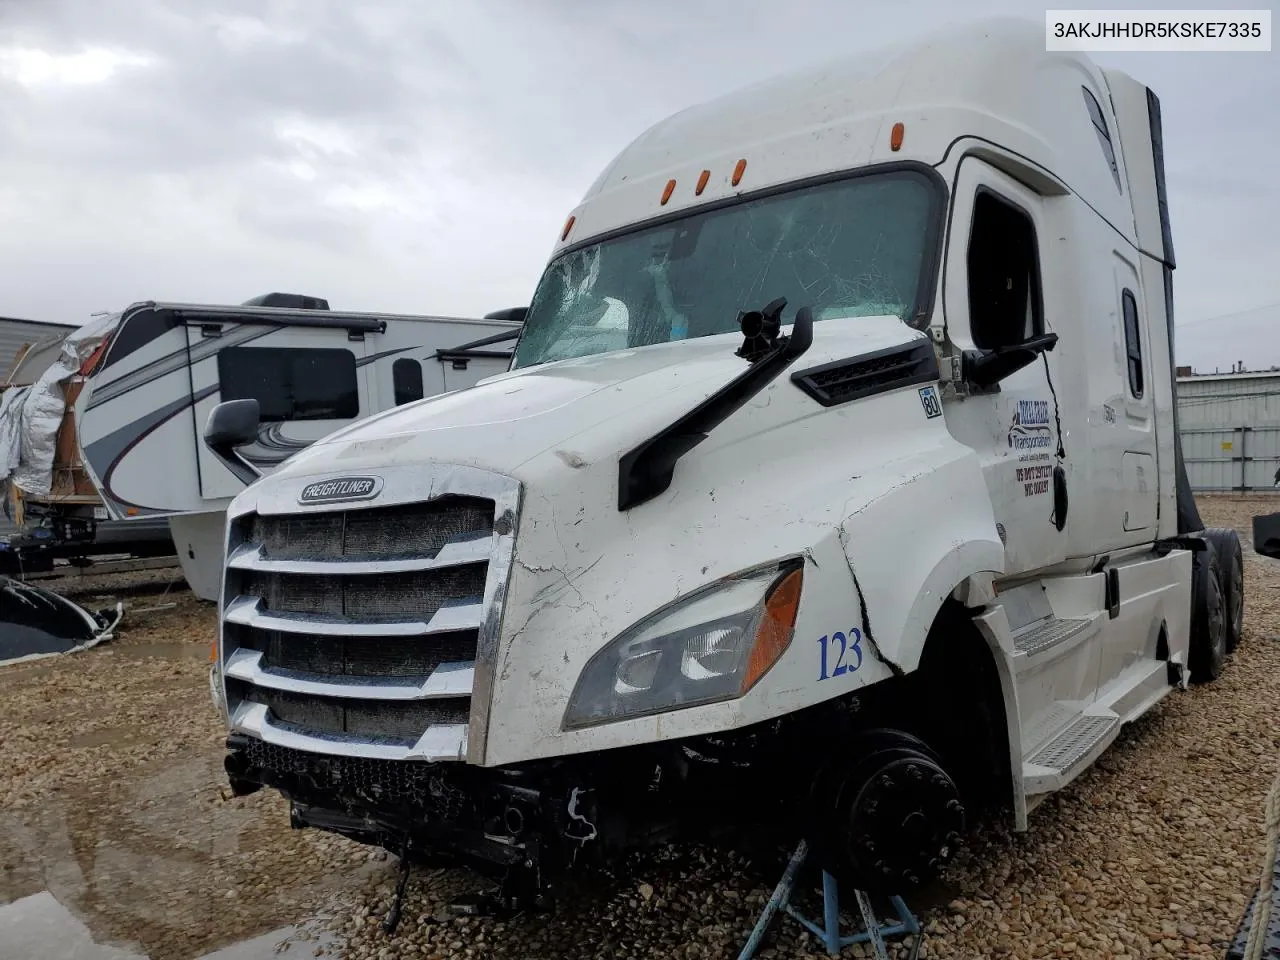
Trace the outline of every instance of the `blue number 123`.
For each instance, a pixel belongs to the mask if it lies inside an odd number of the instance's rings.
[[[861,631],[855,627],[850,629],[848,635],[837,631],[829,637],[825,635],[819,638],[821,667],[819,681],[855,672],[862,665],[863,655],[860,647]],[[838,645],[839,649],[834,668],[829,672],[828,648]],[[856,661],[851,664],[845,664],[845,657],[850,654],[856,654]]]

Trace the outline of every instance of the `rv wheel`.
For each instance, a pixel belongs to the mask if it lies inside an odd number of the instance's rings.
[[[1225,609],[1226,651],[1230,655],[1237,647],[1242,637],[1244,606],[1243,560],[1242,549],[1237,531],[1230,528],[1209,528],[1204,531],[1205,539],[1209,540],[1219,557],[1221,590]]]
[[[1203,683],[1215,680],[1221,675],[1226,656],[1227,629],[1226,624],[1227,615],[1222,589],[1221,565],[1214,544],[1206,540],[1208,548],[1193,555],[1190,644],[1189,664],[1192,682]]]

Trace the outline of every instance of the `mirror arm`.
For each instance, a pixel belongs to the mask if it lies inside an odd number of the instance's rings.
[[[990,387],[1033,362],[1042,354],[1053,350],[1058,340],[1057,333],[1046,333],[1015,344],[988,349],[964,350],[961,356],[962,379],[979,387]]]
[[[242,482],[247,485],[253,483],[262,476],[261,472],[251,463],[245,459],[237,452],[234,444],[225,443],[221,444],[207,444],[212,453]]]

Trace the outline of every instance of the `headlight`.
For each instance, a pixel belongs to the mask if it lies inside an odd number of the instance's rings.
[[[565,728],[580,727],[738,697],[746,693],[776,662],[791,642],[803,578],[803,567],[790,563],[750,571],[689,594],[625,631],[592,658],[583,671],[571,697],[564,721]]]

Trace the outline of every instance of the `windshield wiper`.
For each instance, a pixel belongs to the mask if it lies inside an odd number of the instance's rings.
[[[740,313],[738,321],[744,337],[743,343],[735,353],[752,364],[747,369],[668,427],[623,455],[619,463],[619,510],[624,511],[656,497],[670,486],[676,461],[707,437],[712,430],[761,391],[812,344],[812,310],[807,306],[797,309],[790,336],[779,336],[781,312],[786,303],[785,298],[778,298],[761,310]]]

